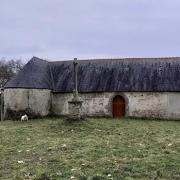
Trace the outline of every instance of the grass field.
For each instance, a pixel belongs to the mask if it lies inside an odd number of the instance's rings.
[[[124,120],[102,119],[89,119],[83,122],[78,122],[71,124],[59,119],[42,119],[32,120],[28,122],[18,122],[6,121],[0,123],[0,179],[34,179],[38,180],[59,179],[78,179],[82,180],[121,179],[176,179],[180,179],[180,122],[170,121],[134,120],[122,119]]]

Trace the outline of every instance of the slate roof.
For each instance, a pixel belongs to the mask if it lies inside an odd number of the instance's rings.
[[[180,91],[180,58],[137,58],[115,59],[89,60],[78,60],[78,88],[79,92],[169,92],[173,91],[177,92]],[[72,92],[73,88],[73,61],[62,61],[50,62],[34,57],[25,65],[25,66],[22,70],[18,75],[8,82],[5,88],[25,88],[46,89],[50,89],[54,92]]]

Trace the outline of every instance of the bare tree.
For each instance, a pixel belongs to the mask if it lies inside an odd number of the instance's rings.
[[[10,79],[22,69],[24,65],[21,59],[15,60],[14,59],[10,60],[5,60],[3,57],[0,61],[0,85],[4,86]]]

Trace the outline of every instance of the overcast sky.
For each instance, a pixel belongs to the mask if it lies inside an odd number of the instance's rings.
[[[0,0],[0,57],[13,58],[30,58],[36,56],[46,59],[58,60],[69,59],[76,57],[81,59],[88,58],[107,58],[130,57],[141,57],[180,56],[180,0]]]

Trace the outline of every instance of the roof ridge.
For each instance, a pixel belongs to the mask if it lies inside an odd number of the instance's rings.
[[[175,59],[180,60],[180,57],[175,57],[171,56],[173,57],[133,57],[117,58],[102,58],[86,59],[78,59],[78,61],[96,61],[111,60],[172,60],[170,59],[177,60]],[[62,60],[57,61],[59,60],[55,61],[49,61],[51,60],[47,61],[51,63],[62,62],[70,62],[74,60],[72,59],[70,60],[64,60],[60,61]]]

